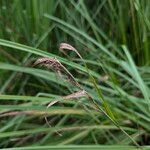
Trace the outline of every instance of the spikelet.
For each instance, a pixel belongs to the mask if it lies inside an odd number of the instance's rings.
[[[65,53],[64,50],[65,49],[73,51],[80,57],[78,58],[84,59],[82,57],[74,47],[69,44],[65,43],[61,43],[59,49],[61,51]]]
[[[67,81],[80,88],[81,88],[80,84],[76,81],[72,74],[65,68],[66,67],[62,65],[57,58],[48,58],[45,57],[37,59],[35,63],[34,62],[34,66],[37,65],[45,66],[46,68],[51,69],[54,71],[56,71],[56,73],[62,77],[62,74],[66,76],[67,80]]]

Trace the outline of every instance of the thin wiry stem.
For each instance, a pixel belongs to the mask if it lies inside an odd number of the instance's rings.
[[[89,100],[94,104],[94,108],[99,111],[99,110],[105,114],[113,123],[115,125],[127,136],[131,139],[131,140],[137,147],[142,149],[138,143],[133,139],[132,138],[127,132],[122,129],[123,128],[119,126],[113,115],[111,111],[110,112],[108,115],[107,112],[106,112],[95,102],[91,96],[87,93]],[[98,88],[95,82],[95,80],[92,75],[91,75],[87,66],[84,60],[81,55],[80,55],[76,49],[69,44],[65,43],[61,43],[60,46],[60,50],[63,51],[65,49],[73,51],[79,56],[84,63],[85,67],[87,71],[87,72],[92,80],[95,87],[98,93],[103,101],[105,105],[103,106],[109,106],[105,104],[107,104],[105,101],[101,92]],[[112,118],[110,117],[112,116]],[[111,113],[111,116],[110,115]]]

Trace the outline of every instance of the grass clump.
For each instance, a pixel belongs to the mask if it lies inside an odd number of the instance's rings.
[[[150,56],[149,45],[150,18],[149,14],[150,6],[150,2],[145,0],[141,1],[137,0],[121,1],[117,0],[79,1],[66,1],[44,0],[14,1],[0,0],[0,7],[0,77],[0,145],[1,148],[28,149],[70,149],[74,148],[91,149],[136,149],[135,145],[143,149],[149,149],[150,127],[149,128],[150,116],[150,75]],[[50,128],[45,121],[45,117],[51,126]],[[39,64],[47,68],[33,66]]]

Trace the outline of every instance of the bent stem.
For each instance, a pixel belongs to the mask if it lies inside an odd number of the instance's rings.
[[[75,52],[83,62],[89,76],[91,80],[91,81],[95,88],[97,93],[98,93],[98,97],[103,101],[103,105],[105,109],[105,110],[104,112],[103,108],[101,108],[93,98],[87,93],[89,100],[93,103],[95,107],[94,108],[95,110],[103,112],[105,116],[109,118],[115,126],[119,128],[125,135],[129,137],[134,144],[139,148],[143,150],[142,146],[141,148],[140,146],[125,130],[120,126],[119,125],[114,116],[112,112],[109,107],[108,103],[107,102],[104,98],[102,93],[100,89],[99,89],[93,76],[91,75],[87,65],[83,58],[76,49],[72,46],[66,43],[61,43],[60,45],[60,49],[61,51],[65,49],[71,50]]]

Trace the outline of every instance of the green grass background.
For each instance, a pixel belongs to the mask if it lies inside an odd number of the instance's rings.
[[[144,149],[149,149],[150,141],[150,40],[150,0],[25,0],[0,0],[0,148],[10,149],[96,149],[103,149],[117,150],[136,149],[135,145]],[[46,110],[46,104],[54,100],[60,96],[64,96],[77,91],[77,88],[61,79],[54,71],[39,67],[33,67],[33,62],[40,57],[56,58],[73,74],[76,79],[91,96],[98,107],[99,111],[92,109],[91,104],[87,98],[81,98],[74,100],[66,101],[64,100]],[[82,60],[77,57],[75,53],[69,52],[67,57],[59,51],[59,44],[63,42],[69,43],[74,46],[82,56],[87,65],[91,75],[95,81],[92,81]],[[48,127],[44,119],[46,112],[52,127]],[[110,78],[104,82],[100,82],[100,79],[106,75]],[[62,136],[57,134],[55,130],[59,130]],[[103,102],[107,103],[107,108],[103,106]],[[114,118],[109,114],[113,114]]]

